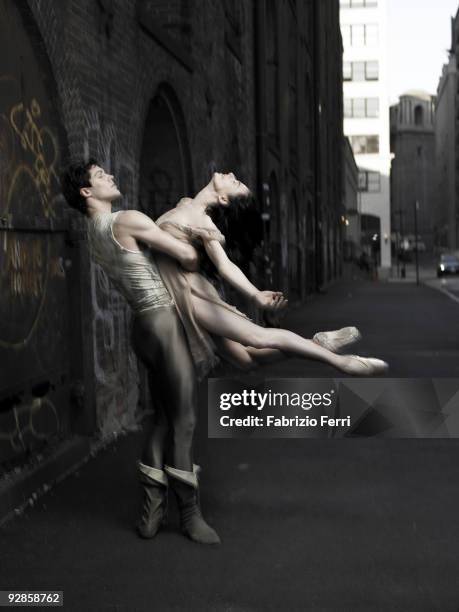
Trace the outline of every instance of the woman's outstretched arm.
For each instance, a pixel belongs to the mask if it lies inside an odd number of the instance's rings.
[[[220,276],[249,299],[253,301],[258,307],[266,309],[276,309],[283,308],[287,303],[281,292],[265,291],[259,291],[250,281],[236,264],[229,259],[224,249],[218,240],[203,240],[207,254],[216,267]]]

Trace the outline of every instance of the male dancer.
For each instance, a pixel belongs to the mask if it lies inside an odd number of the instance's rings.
[[[112,175],[107,174],[95,159],[70,165],[62,175],[62,189],[68,204],[86,216],[92,256],[102,267],[117,289],[124,295],[134,312],[132,336],[133,348],[148,369],[150,388],[155,401],[155,410],[152,425],[138,466],[144,493],[143,511],[137,529],[140,537],[153,538],[166,518],[168,484],[175,493],[179,507],[182,531],[193,540],[205,544],[216,544],[220,542],[219,535],[203,520],[198,501],[198,467],[192,462],[192,441],[196,420],[196,375],[184,332],[172,300],[159,275],[154,258],[148,247],[174,257],[187,269],[194,270],[197,265],[197,254],[193,247],[174,238],[156,226],[148,216],[134,209],[111,213],[112,203],[122,197]],[[169,465],[164,464],[166,450],[169,455]],[[166,448],[168,435],[171,444]]]
[[[219,535],[203,520],[198,501],[198,467],[192,462],[192,443],[196,419],[196,375],[184,332],[173,302],[159,275],[151,249],[164,253],[178,260],[185,269],[195,270],[197,266],[197,254],[193,247],[176,239],[159,228],[147,215],[135,210],[111,212],[112,202],[122,198],[112,175],[107,174],[95,159],[70,165],[62,175],[62,189],[68,203],[88,219],[88,233],[92,256],[102,267],[116,288],[124,295],[134,312],[132,339],[134,351],[147,367],[152,395],[155,399],[155,411],[151,429],[138,465],[144,492],[143,514],[137,526],[139,536],[146,538],[154,537],[166,518],[168,483],[173,490],[178,502],[183,533],[195,541],[205,544],[220,544]],[[337,350],[351,341],[347,332],[322,332],[313,338],[331,350]],[[255,301],[260,308],[276,311],[284,307],[286,301],[275,292],[260,291]],[[164,463],[166,454],[169,464]],[[169,435],[170,445],[166,444]]]

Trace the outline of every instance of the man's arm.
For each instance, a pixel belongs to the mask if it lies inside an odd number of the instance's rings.
[[[127,237],[133,237],[137,240],[146,244],[153,249],[168,255],[178,260],[185,269],[192,271],[196,271],[198,267],[198,256],[196,250],[190,245],[175,238],[158,227],[151,218],[139,211],[132,210],[128,210],[117,216],[114,226],[118,238]]]

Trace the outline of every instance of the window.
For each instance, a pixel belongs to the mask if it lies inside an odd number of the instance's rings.
[[[352,80],[352,63],[350,62],[343,62],[343,79],[344,81],[348,81]]]
[[[379,116],[379,99],[377,98],[367,98],[366,101],[366,117],[375,118]]]
[[[340,0],[340,8],[364,8],[377,7],[378,3],[377,0]]]
[[[368,80],[366,81],[378,80],[379,76],[379,65],[378,61],[369,61],[365,62],[343,62],[343,80],[348,81],[361,81]]]
[[[379,135],[355,135],[350,137],[351,144],[354,154],[358,155],[367,154],[379,153]]]
[[[379,192],[380,190],[380,173],[378,172],[368,172],[367,174],[368,186],[368,191],[371,192]]]
[[[348,118],[353,116],[352,111],[352,99],[348,98],[345,98],[344,101],[344,117],[347,118]]]
[[[353,62],[352,70],[353,74],[353,79],[351,80],[359,81],[363,81],[365,78],[365,62]]]
[[[423,125],[423,110],[422,106],[418,105],[417,105],[414,110],[414,119],[415,125]]]
[[[379,62],[377,61],[367,61],[369,62],[365,62],[365,79],[368,80],[378,80],[379,76]]]
[[[348,98],[344,100],[344,116],[347,118],[373,118],[379,116],[379,98]]]
[[[360,170],[358,178],[358,185],[359,191],[370,192],[380,192],[380,173],[375,171],[368,171]]]
[[[355,98],[352,100],[353,106],[353,116],[359,118],[365,117],[365,99],[363,98]]]
[[[351,26],[349,25],[343,25],[341,29],[342,36],[343,42],[344,47],[348,47],[351,46]]]
[[[355,24],[351,26],[351,46],[365,46],[365,24]]]
[[[350,46],[359,47],[368,46],[376,46],[378,43],[378,24],[354,24],[352,25],[343,25],[342,30],[343,46]]]
[[[378,44],[378,25],[374,24],[370,24],[372,25],[366,25],[365,28],[365,45],[368,46],[377,46]]]

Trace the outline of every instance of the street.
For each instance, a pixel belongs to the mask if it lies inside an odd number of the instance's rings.
[[[459,302],[459,277],[455,276],[443,278],[428,278],[424,280],[424,284],[440,291],[444,292],[449,297],[455,301]]]
[[[141,500],[135,465],[142,443],[142,432],[124,435],[35,503],[30,509],[1,528],[2,552],[0,563],[3,589],[63,589],[65,610],[197,610],[244,612],[259,610],[408,611],[458,610],[457,572],[459,445],[455,440],[287,439],[207,439],[205,391],[202,387],[200,425],[196,441],[196,462],[202,466],[201,495],[203,514],[222,536],[222,546],[215,548],[196,545],[178,533],[174,503],[169,525],[153,540],[140,540],[133,530]],[[422,285],[347,281],[336,284],[327,293],[290,312],[285,321],[287,327],[306,334],[354,323],[361,329],[364,338],[358,352],[387,359],[392,377],[459,377],[459,305],[438,290]],[[262,370],[266,376],[333,376],[333,370],[318,363],[294,360]]]

